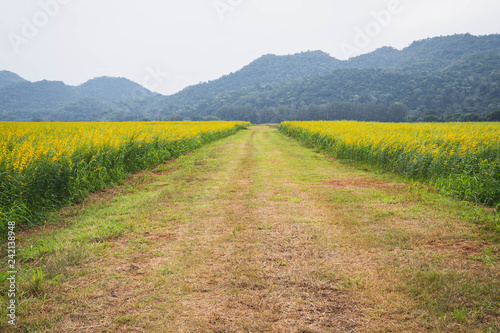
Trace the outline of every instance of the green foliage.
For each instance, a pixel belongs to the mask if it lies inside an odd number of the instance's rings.
[[[314,104],[297,107],[282,106],[278,107],[269,107],[257,108],[249,104],[241,106],[233,105],[226,105],[217,110],[215,115],[221,119],[226,119],[231,120],[242,119],[256,124],[261,123],[281,123],[282,121],[295,120],[309,121],[320,120],[348,120],[367,121],[390,122],[404,122],[407,118],[408,110],[406,106],[400,103],[394,103],[390,105],[373,103],[361,103],[333,102],[331,103],[318,105]]]
[[[497,122],[500,121],[500,110],[496,110],[498,111],[495,111],[488,115],[487,119],[488,121],[492,121],[493,123],[493,121]]]

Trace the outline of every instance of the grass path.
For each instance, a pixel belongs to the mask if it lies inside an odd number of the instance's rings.
[[[499,248],[496,237],[469,221],[484,216],[463,207],[462,203],[430,193],[425,189],[403,183],[387,175],[378,175],[341,164],[305,148],[270,127],[253,127],[149,171],[136,175],[125,184],[94,196],[81,205],[66,209],[54,216],[45,229],[26,232],[22,238],[23,247],[33,249],[24,253],[32,266],[41,263],[45,277],[39,280],[28,274],[25,284],[27,298],[21,307],[19,331],[82,332],[409,332],[430,331],[467,332],[496,332],[500,329]]]

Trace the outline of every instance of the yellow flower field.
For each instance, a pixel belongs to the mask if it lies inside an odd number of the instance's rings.
[[[371,163],[388,170],[398,172],[413,179],[429,180],[440,190],[458,197],[494,206],[500,204],[500,123],[417,123],[413,124],[403,123],[372,123],[348,121],[333,121],[331,122],[285,122],[279,127],[282,132],[299,140],[314,148],[323,150],[340,159],[348,159]]]
[[[232,129],[242,122],[195,122],[143,123],[135,123],[5,123],[0,123],[0,164],[3,168],[15,170],[20,173],[31,164],[41,158],[45,159],[49,157],[52,162],[56,162],[61,159],[68,159],[76,150],[84,148],[94,148],[98,152],[103,149],[112,148],[117,149],[123,145],[132,141],[139,144],[146,144],[157,141],[172,142],[182,140],[189,140],[203,134],[209,134]]]
[[[244,122],[132,122],[130,123],[0,123],[0,222],[5,224],[7,220],[17,220],[25,224],[30,224],[43,218],[45,212],[67,203],[80,200],[90,193],[122,179],[131,172],[149,167],[198,147],[206,143],[234,133],[249,124]]]

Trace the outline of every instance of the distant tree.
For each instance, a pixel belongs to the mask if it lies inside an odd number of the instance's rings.
[[[463,115],[459,113],[456,113],[452,114],[450,118],[451,118],[450,120],[454,122],[456,122],[460,121],[460,120],[462,116]]]
[[[486,119],[488,121],[500,121],[500,110],[496,111],[495,111],[489,114]]]
[[[489,114],[487,120],[493,122],[495,122],[500,121],[500,110],[493,112]]]
[[[425,122],[440,122],[441,120],[440,118],[434,115],[427,115],[423,117],[422,116],[422,121]]]
[[[204,121],[217,121],[221,120],[217,117],[212,115],[207,115],[209,116],[205,116],[201,119]]]
[[[388,116],[386,121],[391,122],[402,122],[407,121],[408,113],[409,112],[408,108],[405,104],[401,103],[393,103],[389,108],[388,112]]]
[[[468,113],[463,115],[461,121],[466,122],[477,122],[481,120],[481,117],[478,115],[474,113]]]
[[[410,115],[407,120],[410,123],[418,122],[419,118],[418,116],[414,115]]]
[[[183,121],[184,119],[184,117],[180,115],[172,115],[167,118],[167,121]]]

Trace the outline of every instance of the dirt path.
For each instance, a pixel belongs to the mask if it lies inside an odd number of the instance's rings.
[[[54,233],[51,237],[60,243],[82,252],[82,259],[65,271],[59,284],[46,286],[46,296],[31,299],[26,306],[25,327],[67,332],[281,332],[466,331],[471,327],[499,327],[498,312],[499,290],[498,247],[477,226],[457,217],[458,203],[397,182],[389,182],[338,163],[306,149],[269,127],[252,128],[142,175],[113,195],[91,201],[89,207],[70,218],[70,226]],[[494,260],[488,263],[484,259],[485,248]]]

